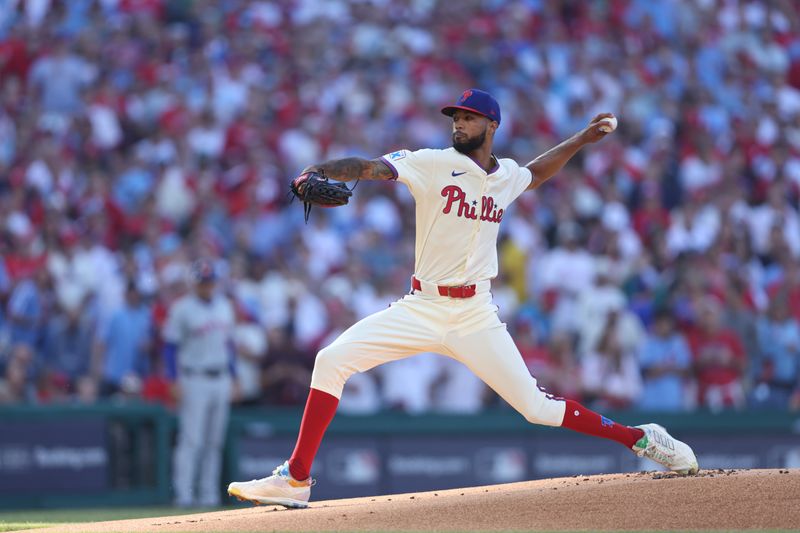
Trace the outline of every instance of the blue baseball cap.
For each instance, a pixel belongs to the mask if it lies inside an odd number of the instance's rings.
[[[500,108],[498,102],[487,92],[475,88],[465,90],[455,105],[442,107],[441,111],[444,115],[453,116],[456,110],[460,109],[477,113],[499,123],[501,120]]]
[[[216,273],[213,264],[208,259],[201,259],[194,262],[192,266],[192,276],[196,282],[208,282],[216,280]]]

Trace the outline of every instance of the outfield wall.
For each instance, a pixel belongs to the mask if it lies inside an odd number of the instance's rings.
[[[616,443],[595,439],[563,430],[530,425],[514,411],[494,411],[475,416],[411,416],[395,413],[363,417],[337,417],[332,424],[312,473],[319,481],[313,497],[321,499],[441,489],[571,475],[651,469],[653,464],[643,462]],[[89,407],[0,407],[0,508],[134,505],[167,504],[171,501],[170,471],[175,422],[173,414],[155,405],[101,405]],[[702,468],[743,468],[800,467],[800,413],[738,413],[677,415],[621,413],[615,419],[628,424],[655,421],[663,424],[676,436],[693,444]],[[233,479],[249,479],[267,474],[291,453],[300,417],[298,410],[237,410],[232,416],[225,453],[224,484]]]

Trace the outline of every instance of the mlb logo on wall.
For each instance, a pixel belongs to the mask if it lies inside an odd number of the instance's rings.
[[[399,160],[405,158],[407,154],[407,150],[400,150],[398,151],[393,152],[389,155],[389,159],[393,161]]]
[[[373,450],[367,449],[343,449],[334,449],[328,457],[327,463],[329,474],[332,479],[337,479],[338,483],[353,485],[360,485],[378,482],[381,472],[380,456]]]
[[[501,448],[487,447],[479,450],[475,456],[475,475],[481,482],[502,483],[524,480],[527,476],[527,455],[522,447],[505,447]]]

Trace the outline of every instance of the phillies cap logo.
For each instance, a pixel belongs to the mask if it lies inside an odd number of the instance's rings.
[[[473,92],[471,89],[469,89],[464,91],[461,97],[461,103],[462,103],[472,96]]]

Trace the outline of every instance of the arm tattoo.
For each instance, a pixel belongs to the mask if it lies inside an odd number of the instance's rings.
[[[350,181],[355,179],[374,180],[387,180],[393,178],[393,174],[387,165],[379,159],[369,160],[353,157],[328,161],[311,167],[311,170],[321,171],[329,178],[339,181]]]

